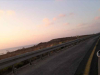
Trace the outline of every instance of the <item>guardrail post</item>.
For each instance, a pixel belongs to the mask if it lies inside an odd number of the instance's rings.
[[[15,75],[15,66],[13,64],[12,69],[12,71],[14,75]]]
[[[53,52],[57,53],[58,49],[57,49]],[[50,55],[50,54],[51,53],[47,54]]]
[[[50,52],[48,52],[48,56],[50,56]]]
[[[32,62],[30,58],[29,62],[31,66],[32,64]]]
[[[40,57],[42,59],[43,59],[41,54]]]

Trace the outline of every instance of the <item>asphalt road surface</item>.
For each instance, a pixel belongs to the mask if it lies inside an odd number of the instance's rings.
[[[81,43],[77,45],[67,49],[67,48],[63,51],[50,56],[42,60],[41,60],[35,64],[30,66],[29,65],[25,66],[17,71],[16,74],[17,75],[74,75],[80,63],[84,57],[85,55],[91,47],[98,37],[93,37],[95,38],[92,38]]]

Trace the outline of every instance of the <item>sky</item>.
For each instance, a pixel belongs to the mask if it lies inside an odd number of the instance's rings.
[[[52,39],[64,37],[81,35],[97,33],[100,32],[100,0],[0,0],[0,50],[3,49],[20,46],[35,44],[48,41]]]

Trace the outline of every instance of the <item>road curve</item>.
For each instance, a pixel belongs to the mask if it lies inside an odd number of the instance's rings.
[[[67,49],[67,48],[63,51],[48,57],[43,60],[42,60],[34,65],[28,66],[26,66],[20,69],[16,72],[16,75],[74,75],[76,70],[77,70],[77,68],[87,52],[91,47],[98,37],[94,37],[77,45]],[[12,75],[11,73],[10,75]]]

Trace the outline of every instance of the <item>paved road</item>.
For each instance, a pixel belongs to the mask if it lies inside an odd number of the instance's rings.
[[[16,75],[74,75],[76,70],[77,70],[77,68],[85,55],[90,48],[96,40],[98,38],[96,37],[94,38],[92,38],[79,44],[68,49],[67,48],[63,51],[54,55],[47,57],[46,59],[39,62],[34,65],[30,66],[28,66],[28,65],[24,67],[20,70],[17,71]]]

